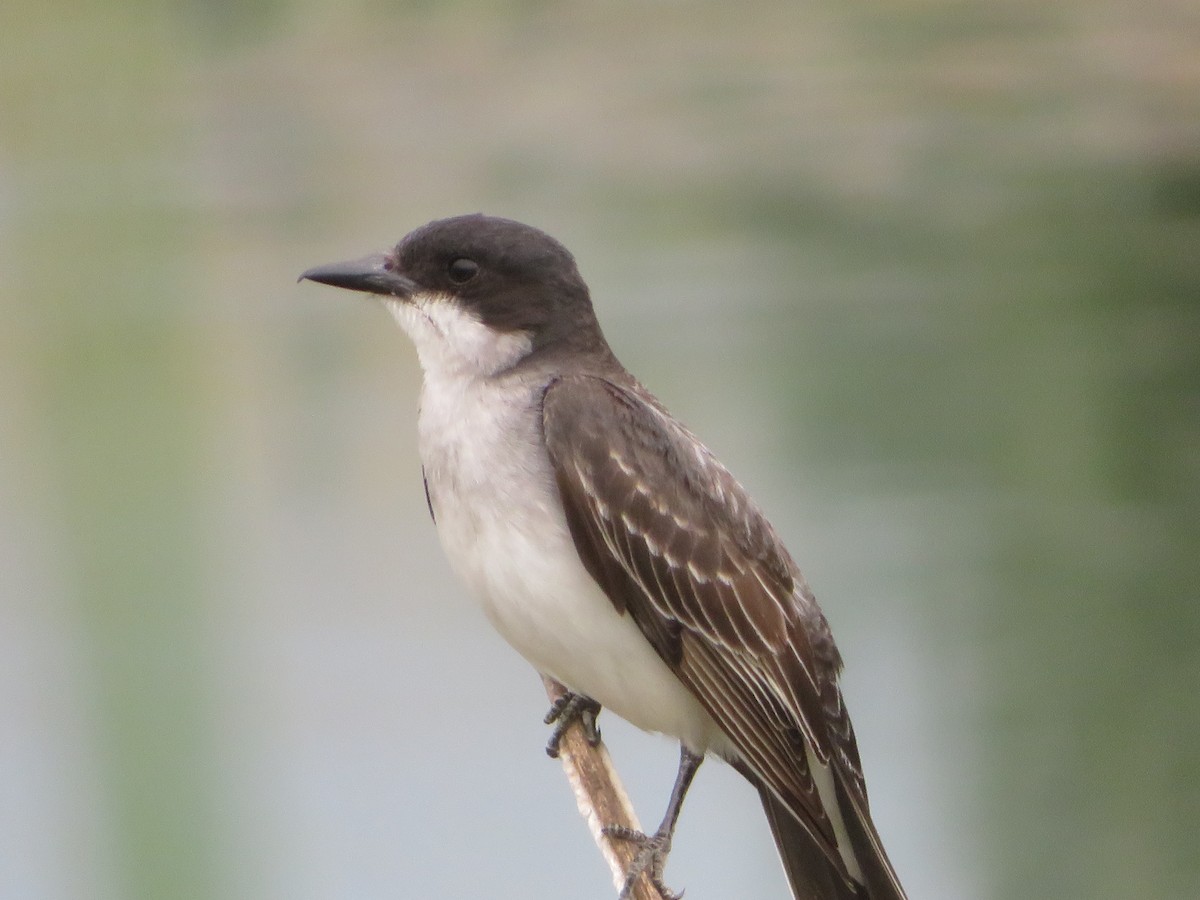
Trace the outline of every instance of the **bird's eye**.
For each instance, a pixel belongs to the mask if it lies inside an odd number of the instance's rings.
[[[457,284],[461,284],[469,281],[477,275],[479,267],[477,263],[468,258],[461,257],[455,259],[449,264],[447,272],[451,281]]]

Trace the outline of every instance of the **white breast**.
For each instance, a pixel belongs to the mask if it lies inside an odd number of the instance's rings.
[[[446,344],[447,313],[436,320],[414,311],[397,316],[417,344],[425,371],[419,422],[419,446],[440,539],[447,557],[501,635],[540,671],[589,696],[641,729],[674,735],[696,750],[729,751],[719,727],[661,660],[629,616],[620,614],[581,564],[568,530],[541,435],[540,401],[545,379],[481,371],[475,361],[504,355],[499,347],[471,342],[474,360],[468,361]]]

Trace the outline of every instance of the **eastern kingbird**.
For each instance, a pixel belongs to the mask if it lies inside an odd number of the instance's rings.
[[[536,668],[584,700],[600,704],[643,730],[667,734],[681,741],[681,767],[665,819],[654,836],[618,831],[614,836],[642,844],[624,891],[644,869],[667,897],[661,874],[684,794],[703,757],[710,752],[732,764],[759,792],[796,900],[894,900],[905,896],[871,819],[854,733],[837,680],[842,662],[824,615],[777,533],[727,469],[618,362],[601,332],[586,286],[569,251],[541,230],[509,220],[469,214],[433,222],[410,233],[391,252],[309,270],[301,278],[378,295],[415,344],[423,374],[418,431],[427,500],[445,553],[501,635]]]

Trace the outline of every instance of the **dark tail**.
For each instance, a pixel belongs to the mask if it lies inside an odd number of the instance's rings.
[[[794,900],[906,900],[906,896],[893,870],[866,810],[859,810],[838,784],[838,797],[849,837],[850,848],[863,874],[863,884],[848,880],[828,858],[806,829],[766,787],[759,787],[760,795]]]

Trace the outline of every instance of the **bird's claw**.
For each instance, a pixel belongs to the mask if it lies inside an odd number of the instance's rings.
[[[672,836],[669,832],[660,831],[652,835],[621,825],[607,825],[602,828],[602,833],[610,838],[636,844],[639,848],[628,869],[618,900],[628,900],[632,895],[633,886],[640,875],[644,873],[664,900],[682,900],[684,892],[675,893],[664,883],[664,868],[671,848]]]
[[[555,700],[544,718],[545,725],[553,724],[554,728],[546,746],[546,753],[553,758],[558,758],[561,740],[566,730],[576,721],[580,723],[589,745],[595,747],[600,743],[601,736],[596,723],[596,718],[601,709],[601,705],[589,697],[568,691]]]

